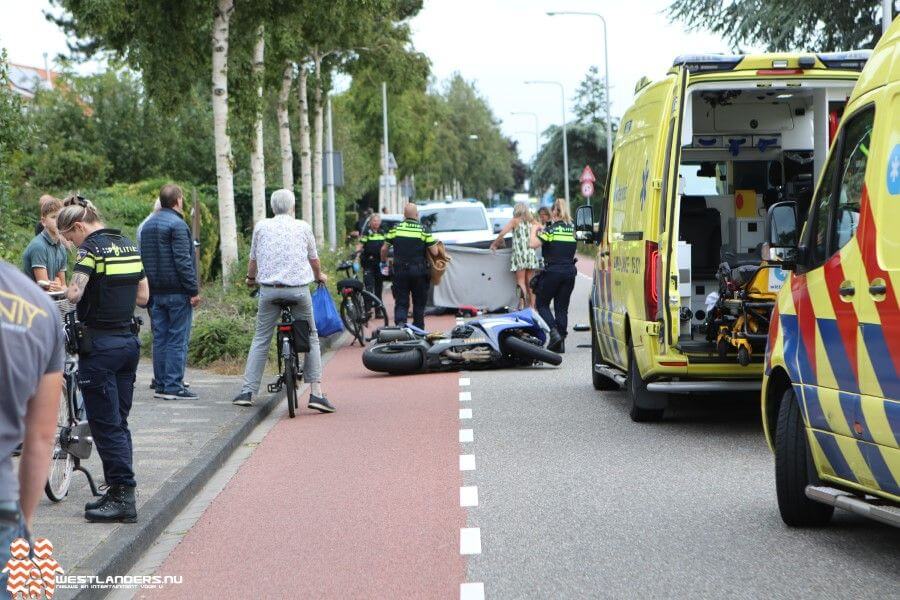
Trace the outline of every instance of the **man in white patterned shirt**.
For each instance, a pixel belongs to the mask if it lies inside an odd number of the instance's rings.
[[[314,236],[308,223],[295,218],[295,196],[291,190],[281,189],[271,193],[270,204],[274,217],[258,222],[253,232],[247,278],[248,286],[260,285],[256,332],[247,359],[241,392],[233,401],[234,405],[252,406],[252,395],[258,392],[266,362],[275,324],[280,316],[281,308],[272,301],[285,300],[296,301],[292,309],[293,318],[307,320],[310,326],[310,349],[304,364],[304,378],[311,386],[309,408],[325,413],[335,412],[323,391],[321,382],[322,368],[319,342],[314,320],[309,284],[315,281],[325,284],[328,276],[321,272]]]

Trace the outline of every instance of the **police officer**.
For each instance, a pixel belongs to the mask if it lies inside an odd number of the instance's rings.
[[[363,271],[365,288],[380,299],[382,298],[383,280],[380,264],[381,258],[381,250],[385,242],[385,235],[382,227],[381,214],[373,213],[370,218],[368,223],[362,231],[357,250],[360,254]]]
[[[536,291],[536,308],[541,316],[551,328],[548,349],[560,353],[565,353],[564,341],[567,333],[568,309],[571,295],[574,289],[577,272],[575,265],[576,241],[567,202],[563,199],[557,199],[550,210],[551,223],[542,230],[540,226],[535,226],[531,231],[529,246],[533,248],[541,248],[545,267]],[[555,315],[550,309],[551,300],[553,302]]]
[[[66,200],[57,220],[60,234],[78,247],[73,277],[66,294],[69,301],[77,304],[77,317],[84,330],[79,351],[79,386],[83,394],[89,425],[101,459],[108,489],[103,498],[85,505],[85,518],[91,522],[136,522],[135,489],[132,454],[132,442],[127,420],[131,408],[135,378],[139,357],[139,344],[133,316],[136,303],[144,307],[149,299],[149,288],[138,251],[134,243],[117,230],[106,228],[93,204],[79,195]]]
[[[394,319],[396,324],[406,323],[411,295],[413,306],[413,325],[424,330],[424,314],[429,282],[429,268],[426,259],[426,250],[434,256],[438,253],[436,242],[432,235],[424,230],[418,220],[418,210],[416,204],[408,203],[404,208],[404,221],[399,224],[386,234],[384,243],[381,250],[381,260],[386,262],[389,245],[394,247],[392,288],[395,301]]]

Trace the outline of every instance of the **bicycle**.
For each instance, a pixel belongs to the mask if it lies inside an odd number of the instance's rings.
[[[93,445],[93,440],[87,418],[82,396],[77,384],[78,364],[75,337],[76,316],[72,304],[60,297],[64,292],[51,293],[63,318],[64,326],[66,355],[64,369],[64,382],[59,404],[57,429],[45,493],[52,502],[61,502],[68,493],[71,484],[72,474],[76,471],[82,472],[86,477],[93,496],[101,495],[91,474],[80,462],[90,457]]]
[[[309,324],[304,320],[294,319],[290,308],[297,305],[295,301],[284,299],[276,299],[269,302],[281,308],[281,314],[280,321],[276,323],[278,368],[279,375],[275,382],[268,384],[267,389],[269,393],[279,393],[284,387],[288,406],[288,413],[290,418],[294,418],[298,407],[298,381],[302,378],[303,370],[300,366],[299,353],[295,336],[295,323],[305,334],[308,352]],[[256,297],[259,293],[259,287],[251,291],[251,297]]]
[[[386,309],[382,301],[376,296],[365,288],[363,283],[356,276],[357,269],[354,262],[359,253],[354,253],[338,265],[337,270],[344,272],[345,278],[337,282],[337,288],[342,298],[340,308],[341,319],[346,329],[362,346],[376,337],[378,329],[388,326],[388,317]]]

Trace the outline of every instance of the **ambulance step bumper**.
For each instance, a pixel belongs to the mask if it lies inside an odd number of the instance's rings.
[[[900,527],[900,507],[889,505],[882,500],[868,496],[866,500],[845,491],[825,486],[806,486],[805,493],[809,499],[826,504],[896,527]]]
[[[653,382],[647,384],[647,390],[653,392],[678,393],[715,392],[759,391],[761,388],[761,381],[741,380],[730,381],[728,380],[721,380],[717,381],[671,381]]]
[[[626,375],[621,371],[603,364],[594,364],[594,372],[600,374],[617,383],[620,387],[624,388],[626,380]]]

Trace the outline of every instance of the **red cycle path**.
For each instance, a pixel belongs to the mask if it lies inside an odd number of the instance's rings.
[[[369,373],[361,364],[361,348],[354,346],[340,349],[325,367],[325,390],[338,412],[323,416],[303,409],[293,421],[284,415],[160,568],[158,574],[183,576],[183,582],[145,596],[162,598],[413,598],[456,597],[465,576],[465,562],[459,553],[459,528],[465,526],[466,512],[459,506],[458,375],[454,373],[391,377]],[[428,318],[428,329],[452,329],[452,317]]]

